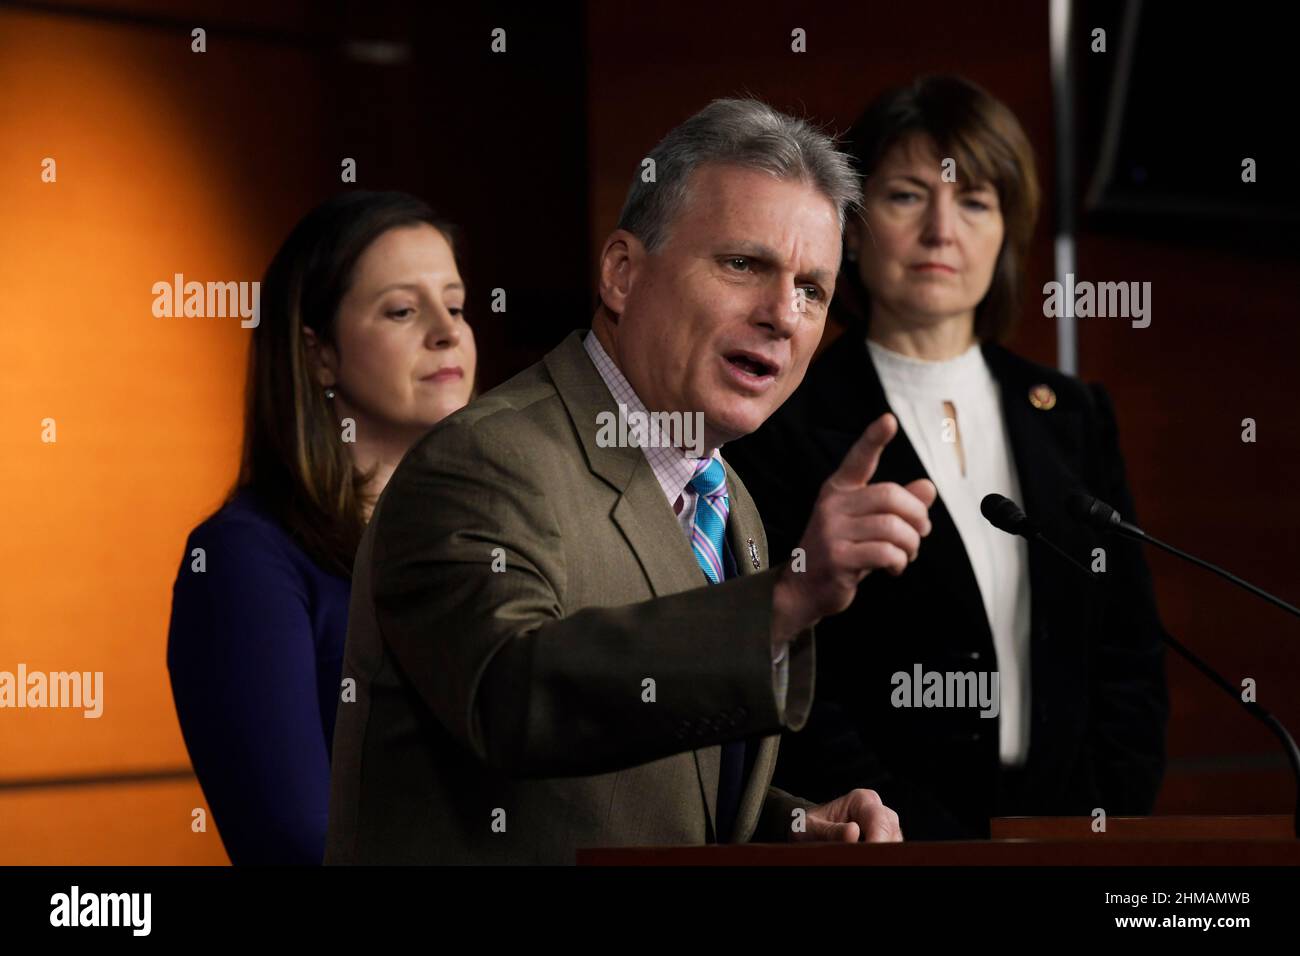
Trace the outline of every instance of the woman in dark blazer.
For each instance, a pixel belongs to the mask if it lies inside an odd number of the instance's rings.
[[[800,388],[758,432],[724,449],[760,508],[774,556],[793,553],[822,485],[869,422],[890,410],[902,426],[882,456],[873,481],[904,483],[928,476],[940,491],[917,560],[899,576],[871,574],[849,609],[819,624],[814,709],[803,731],[784,736],[774,784],[819,801],[864,786],[897,811],[906,839],[987,837],[992,815],[1149,814],[1162,778],[1167,710],[1160,625],[1147,569],[1136,545],[1119,538],[1101,539],[1066,516],[1067,494],[1085,489],[1131,517],[1134,511],[1117,439],[1114,411],[1104,390],[1026,360],[999,345],[1017,312],[1026,252],[1039,205],[1032,149],[1014,114],[992,96],[958,77],[928,77],[877,99],[849,133],[849,145],[865,175],[862,213],[849,227],[831,315],[846,330],[816,359]],[[979,513],[980,500],[991,492],[1012,498],[1079,562],[1099,571],[1097,584],[1054,554],[991,527]],[[948,690],[987,690],[985,701],[922,693],[934,673]]]
[[[262,284],[260,318],[251,343],[242,469],[226,503],[191,532],[174,588],[167,658],[178,718],[193,766],[232,863],[321,864],[327,827],[331,745],[337,709],[348,693],[340,684],[353,560],[374,503],[403,454],[428,428],[469,401],[477,362],[474,337],[464,318],[465,290],[458,271],[450,229],[421,201],[406,194],[346,192],[314,209],[293,230],[275,257]]]

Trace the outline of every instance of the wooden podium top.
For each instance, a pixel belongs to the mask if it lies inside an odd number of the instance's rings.
[[[994,818],[990,820],[991,838],[996,839],[1073,840],[1095,837],[1118,839],[1148,839],[1207,840],[1237,839],[1294,840],[1294,819],[1286,815],[1169,815],[1138,817],[1112,817],[1107,819],[1105,833],[1094,833],[1092,817],[1014,817]]]
[[[1004,818],[991,821],[992,840],[885,843],[881,844],[794,843],[588,849],[577,852],[578,865],[615,866],[871,866],[1259,866],[1300,865],[1300,842],[1293,836],[1293,820],[1287,815],[1269,816],[1179,816],[1107,819],[1106,832],[1092,832],[1092,818]]]

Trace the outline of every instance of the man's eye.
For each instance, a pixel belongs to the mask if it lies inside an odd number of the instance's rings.
[[[744,257],[737,256],[733,257],[729,257],[725,260],[728,265],[736,269],[736,271],[748,271],[750,263],[748,259]]]
[[[819,301],[821,297],[821,292],[816,286],[805,286],[800,289],[802,297],[810,301]]]

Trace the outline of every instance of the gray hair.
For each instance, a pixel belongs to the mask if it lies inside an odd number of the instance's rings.
[[[646,183],[644,175],[638,175],[630,188],[617,226],[637,236],[650,252],[657,251],[667,240],[669,228],[684,204],[692,174],[703,164],[725,164],[766,172],[781,180],[805,180],[834,203],[842,231],[848,211],[859,203],[860,181],[848,156],[836,148],[834,139],[805,121],[786,115],[754,98],[717,99],[669,132],[648,155],[654,162],[654,181]]]

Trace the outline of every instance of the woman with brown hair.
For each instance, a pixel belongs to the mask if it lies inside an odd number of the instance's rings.
[[[910,568],[896,578],[873,573],[862,581],[852,606],[818,626],[816,696],[807,727],[783,740],[775,785],[817,800],[864,786],[897,811],[909,840],[988,836],[991,815],[1150,813],[1163,774],[1166,705],[1160,623],[1146,566],[1135,544],[1100,539],[1066,517],[1068,493],[1084,489],[1132,515],[1111,403],[1105,391],[1019,357],[1001,345],[1018,313],[1025,261],[1040,202],[1032,148],[1015,115],[997,99],[963,78],[934,76],[886,94],[872,104],[846,137],[865,178],[860,215],[846,226],[843,260],[830,313],[845,330],[816,360],[798,391],[757,433],[727,446],[726,453],[760,506],[774,555],[790,555],[824,482],[866,425],[888,410],[899,420],[899,433],[884,450],[873,480],[901,484],[929,477],[940,493],[930,512],[933,529]],[[1094,589],[1075,567],[991,526],[981,515],[980,501],[991,492],[1011,498],[1081,562],[1106,550],[1106,571]]]
[[[320,205],[298,223],[272,261],[262,285],[260,316],[251,344],[242,468],[226,504],[191,532],[176,581],[168,643],[168,667],[180,724],[193,765],[228,853],[234,863],[321,863],[327,823],[331,741],[341,694],[340,681],[353,559],[372,506],[404,453],[435,423],[467,403],[473,388],[476,363],[474,336],[464,317],[465,289],[457,265],[451,229],[425,203],[404,193],[346,192]]]

